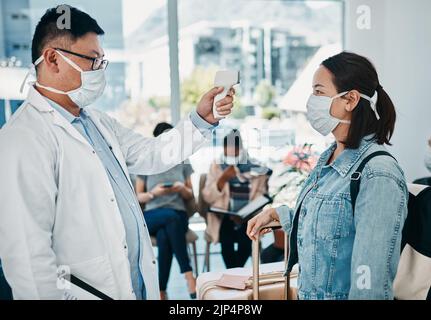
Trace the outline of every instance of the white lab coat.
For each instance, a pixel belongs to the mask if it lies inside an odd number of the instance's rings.
[[[102,163],[87,140],[34,89],[30,88],[27,99],[0,132],[0,255],[5,275],[13,291],[14,299],[60,299],[64,292],[57,284],[57,271],[59,266],[67,266],[71,273],[114,299],[136,299],[132,286],[126,243],[125,230],[112,188]],[[94,110],[87,110],[94,122],[109,144],[127,176],[131,173],[145,175],[163,172],[189,157],[195,150],[208,141],[188,118],[180,122],[176,129],[156,138],[146,138],[125,128],[104,113]],[[142,267],[148,299],[159,299],[158,274],[157,265],[149,236],[146,231],[143,247],[145,257]],[[170,163],[165,159],[170,156]]]

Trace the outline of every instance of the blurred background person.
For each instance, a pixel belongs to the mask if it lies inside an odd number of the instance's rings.
[[[427,169],[431,172],[431,137],[428,141],[427,151],[425,157],[424,162]],[[421,178],[414,181],[414,183],[418,184],[427,185],[431,185],[431,177],[424,177],[426,178]]]
[[[187,282],[189,292],[192,299],[196,298],[196,280],[193,274],[187,249],[186,236],[188,228],[188,216],[185,202],[194,200],[191,179],[193,168],[188,162],[184,162],[165,172],[160,174],[145,176],[138,176],[136,183],[136,190],[138,199],[144,211],[144,216],[151,236],[155,236],[157,240],[158,252],[159,284],[162,300],[167,300],[167,286],[170,273],[173,256],[174,254],[180,266],[181,273],[183,273]],[[154,138],[173,128],[170,124],[164,122],[157,124],[153,132]]]
[[[212,163],[205,185],[202,191],[204,199],[211,207],[237,212],[252,200],[266,193],[268,189],[267,182],[272,171],[255,163],[250,160],[247,152],[243,147],[241,136],[239,131],[233,130],[223,140],[224,152],[221,161]],[[215,214],[208,211],[207,222],[207,232],[211,237],[213,243],[221,243],[222,255],[226,268],[243,267],[251,253],[251,241],[246,234],[246,224],[239,218],[231,215]]]
[[[425,160],[425,164],[428,170],[431,172],[431,137],[428,141],[428,150],[426,154]]]
[[[7,282],[2,269],[1,262],[0,260],[0,300],[13,300],[11,289],[8,283]]]

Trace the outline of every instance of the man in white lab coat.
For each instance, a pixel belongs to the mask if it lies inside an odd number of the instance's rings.
[[[184,160],[207,141],[217,123],[212,113],[213,98],[224,89],[215,88],[203,96],[196,109],[178,124],[176,128],[156,138],[146,138],[125,128],[104,113],[88,108],[103,92],[107,64],[98,38],[104,33],[95,20],[80,10],[69,7],[71,20],[70,28],[60,29],[57,22],[61,14],[54,8],[47,11],[36,28],[32,45],[32,57],[37,73],[37,81],[30,86],[27,99],[0,132],[0,257],[5,275],[16,299],[49,299],[98,297],[108,299],[159,299],[157,267],[147,229],[129,178],[129,174],[151,175],[165,171]],[[234,91],[218,103],[220,115],[227,115],[232,111]],[[64,275],[73,285],[57,276]]]

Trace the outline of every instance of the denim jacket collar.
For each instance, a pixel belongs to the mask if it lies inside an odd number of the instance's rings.
[[[373,143],[375,140],[372,135],[368,135],[362,139],[358,148],[356,149],[345,149],[337,158],[334,162],[329,165],[339,173],[343,178],[347,175],[351,169],[359,160]],[[319,170],[324,166],[325,166],[332,154],[336,148],[336,142],[334,142],[322,155],[318,164]]]

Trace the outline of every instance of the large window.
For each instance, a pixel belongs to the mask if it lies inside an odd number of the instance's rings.
[[[317,144],[325,143],[310,128],[304,116],[306,100],[309,94],[312,74],[323,59],[342,50],[343,2],[335,0],[322,1],[256,0],[159,0],[146,1],[124,0],[105,0],[104,5],[82,0],[69,0],[70,4],[78,7],[96,18],[106,32],[103,43],[108,58],[111,62],[107,71],[108,85],[104,95],[97,103],[95,107],[108,111],[126,125],[149,135],[157,121],[177,121],[180,114],[184,114],[194,108],[201,95],[212,86],[215,72],[220,69],[235,69],[241,71],[241,83],[237,90],[237,101],[233,116],[223,122],[222,127],[237,127],[244,131],[246,143],[257,150],[262,150],[262,139],[274,149],[279,146],[309,142]],[[20,63],[15,65],[27,66],[30,55],[30,39],[22,36],[31,34],[40,17],[47,8],[61,4],[62,0],[2,0],[1,5],[0,60],[18,59]],[[19,51],[13,51],[14,43],[21,43]],[[26,21],[17,25],[16,17],[22,18]]]
[[[204,5],[198,0],[178,0],[179,68],[181,99],[181,110],[183,114],[195,106],[202,93],[212,87],[215,71],[222,69],[240,70],[241,82],[237,90],[237,100],[233,115],[222,122],[220,137],[230,128],[239,128],[251,155],[265,163],[276,162],[286,153],[286,149],[296,144],[313,143],[316,149],[322,149],[326,144],[326,140],[316,134],[305,119],[305,105],[310,94],[313,73],[324,59],[342,50],[343,28],[343,3],[339,1],[307,1],[217,0],[207,0]],[[209,153],[203,149],[197,156],[199,165],[208,166],[201,160]],[[221,139],[214,139],[217,146]]]

